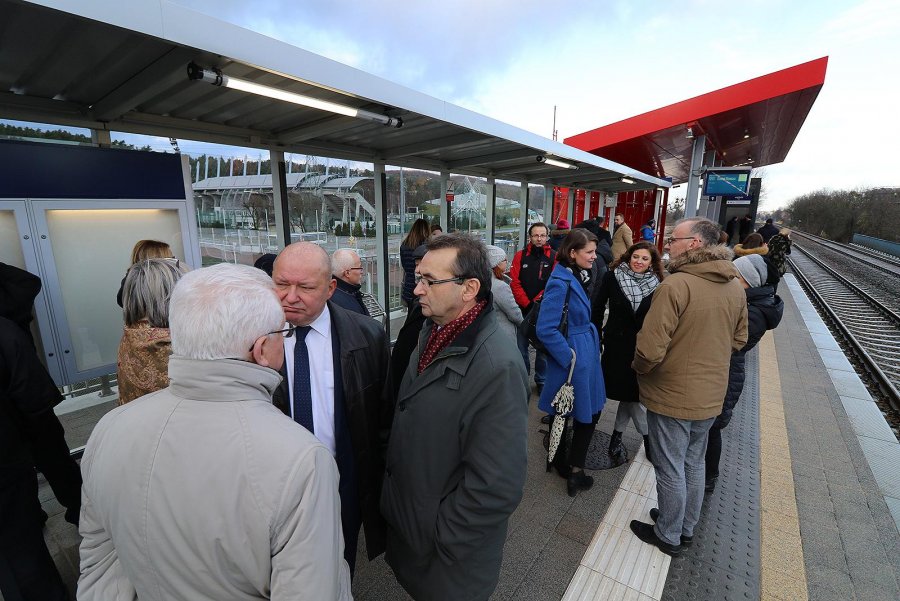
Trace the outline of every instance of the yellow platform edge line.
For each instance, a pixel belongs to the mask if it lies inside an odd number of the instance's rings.
[[[779,370],[773,331],[768,331],[759,344],[760,415],[759,420],[760,450],[760,552],[761,558],[760,591],[762,599],[780,599],[786,601],[808,601],[808,591],[790,453],[790,447],[786,425]]]

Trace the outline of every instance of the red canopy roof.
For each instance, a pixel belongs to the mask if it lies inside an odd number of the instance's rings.
[[[692,98],[565,139],[567,144],[660,178],[671,177],[674,184],[686,181],[690,166],[692,140],[686,137],[689,126],[696,135],[707,134],[707,149],[713,148],[725,166],[748,164],[757,167],[781,162],[785,159],[824,82],[828,56],[814,60]]]

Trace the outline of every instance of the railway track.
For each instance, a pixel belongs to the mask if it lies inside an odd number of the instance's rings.
[[[851,348],[894,412],[900,412],[900,326],[900,315],[882,302],[867,290],[865,284],[851,281],[801,246],[794,244],[795,251],[789,258],[789,263],[794,274],[824,313],[826,317]]]
[[[804,240],[813,242],[843,256],[851,258],[864,264],[887,273],[900,276],[900,260],[887,254],[856,245],[850,245],[836,242],[814,235],[803,232],[795,231],[791,235],[798,235]]]

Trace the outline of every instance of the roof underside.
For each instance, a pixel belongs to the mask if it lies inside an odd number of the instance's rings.
[[[783,162],[816,99],[824,81],[828,58],[824,57],[718,90],[568,138],[565,143],[660,178],[671,177],[675,184],[686,182],[690,166],[693,141],[687,137],[687,127],[696,135],[707,134],[707,149],[714,149],[723,166],[750,165],[756,167]]]
[[[40,2],[0,1],[0,117],[57,124],[163,136],[368,162],[382,160],[386,164],[612,192],[669,185],[662,181],[630,168],[463,109],[300,49],[161,0],[95,0],[87,4],[78,0],[45,0]],[[398,129],[187,79],[186,66],[191,62],[221,69],[226,75],[402,119],[404,126]],[[551,156],[579,166],[575,171],[537,163],[537,155]],[[622,174],[633,178],[634,184],[620,183]]]

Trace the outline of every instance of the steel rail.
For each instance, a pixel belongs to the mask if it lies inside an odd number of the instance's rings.
[[[804,288],[824,312],[841,335],[848,343],[867,371],[873,378],[895,411],[900,411],[900,392],[879,365],[827,301],[820,293],[802,270],[792,258],[787,259],[793,272]],[[848,288],[865,302],[884,312],[886,318],[894,321],[900,330],[900,316],[884,306],[866,293],[829,268],[805,250],[801,249],[803,254],[813,260],[815,264],[823,268],[826,273]]]

